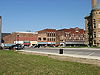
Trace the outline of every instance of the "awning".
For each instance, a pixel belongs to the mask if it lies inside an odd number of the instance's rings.
[[[38,44],[49,44],[46,42],[38,42]]]
[[[24,45],[30,45],[30,43],[24,43]]]
[[[24,43],[30,43],[30,41],[24,41]]]
[[[56,44],[56,42],[48,42],[48,44]]]
[[[32,45],[33,44],[38,44],[38,42],[36,41],[30,41]]]
[[[76,41],[74,42],[64,42],[67,44],[84,44],[83,40],[82,42],[78,42]]]
[[[24,45],[30,45],[31,44],[30,41],[24,41]]]

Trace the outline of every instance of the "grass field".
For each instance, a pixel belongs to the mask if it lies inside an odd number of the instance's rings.
[[[73,62],[61,61],[46,57],[46,56],[30,55],[20,54],[16,52],[10,51],[0,51],[0,75],[100,75],[100,67],[99,67],[92,65],[77,63]]]

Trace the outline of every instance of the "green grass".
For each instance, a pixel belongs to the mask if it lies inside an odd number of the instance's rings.
[[[30,55],[20,54],[16,52],[10,51],[0,51],[0,75],[100,75],[100,67],[99,67],[92,65],[77,63],[73,62],[61,61],[46,57],[46,56]]]

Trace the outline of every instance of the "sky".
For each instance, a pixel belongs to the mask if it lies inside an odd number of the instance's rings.
[[[0,0],[0,16],[2,16],[2,32],[9,32],[30,31],[34,32],[37,31],[42,30],[47,28],[56,29],[72,28],[77,27],[84,29],[85,29],[85,22],[84,17],[88,15],[89,15],[89,14],[91,10],[91,0]]]

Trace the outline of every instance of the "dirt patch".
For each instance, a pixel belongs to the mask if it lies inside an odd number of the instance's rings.
[[[29,55],[30,54],[35,55],[48,56],[50,58],[51,58],[63,61],[67,61],[76,62],[89,64],[93,64],[97,66],[100,66],[100,60],[91,59],[81,58],[72,57],[64,56],[55,55],[49,54],[36,53],[32,52],[17,52],[23,54],[28,54]]]

